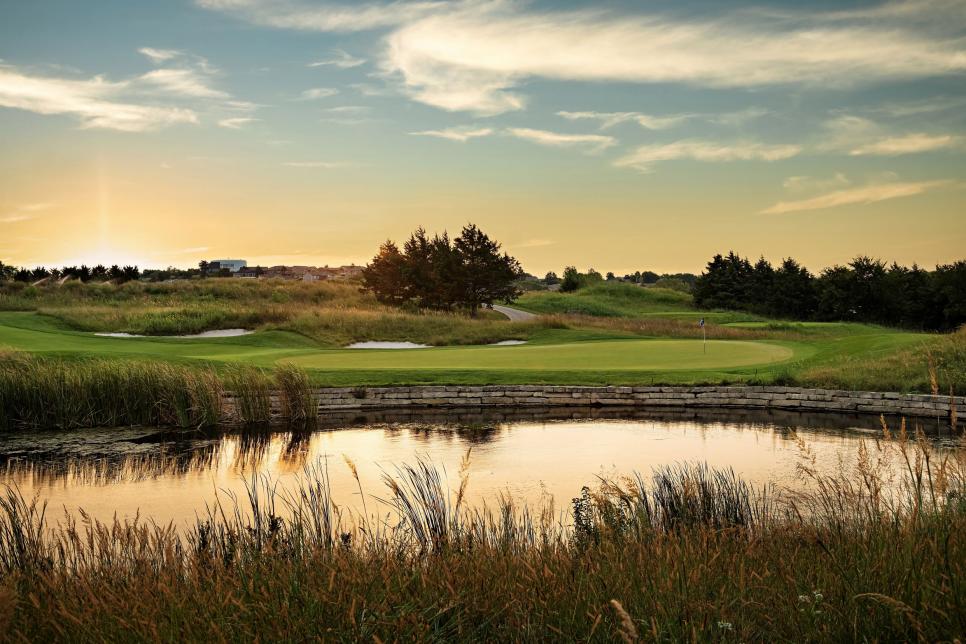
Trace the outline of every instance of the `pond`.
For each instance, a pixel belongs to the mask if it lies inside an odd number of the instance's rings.
[[[855,466],[860,448],[883,438],[877,417],[724,410],[678,411],[570,409],[509,412],[492,411],[346,414],[324,418],[315,428],[269,428],[257,430],[191,432],[120,428],[66,432],[20,433],[4,436],[0,458],[0,483],[18,486],[25,497],[37,496],[48,502],[48,518],[55,523],[81,508],[97,519],[148,517],[160,523],[186,524],[221,495],[233,494],[244,501],[251,476],[270,476],[282,491],[292,484],[307,465],[322,464],[328,469],[334,502],[357,511],[361,506],[360,485],[370,512],[388,512],[377,499],[385,496],[384,474],[395,475],[397,466],[423,459],[445,470],[450,489],[459,487],[461,463],[468,457],[469,503],[494,502],[501,493],[537,507],[553,497],[557,511],[565,511],[583,485],[594,485],[601,477],[614,478],[677,463],[705,462],[715,467],[730,467],[749,482],[794,488],[802,485],[798,470],[807,451],[820,471],[830,473]],[[963,449],[963,439],[941,436],[941,429],[925,427],[939,451]],[[349,462],[358,470],[359,483],[353,477]]]

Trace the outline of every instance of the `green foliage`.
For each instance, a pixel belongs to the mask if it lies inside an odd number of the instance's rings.
[[[792,259],[787,257],[776,270],[763,257],[754,265],[731,251],[727,256],[716,255],[696,282],[694,290],[695,303],[699,306],[753,311],[760,314],[799,320],[848,321],[866,322],[929,330],[954,330],[966,322],[966,261],[939,266],[932,273],[915,266],[907,268],[894,263],[889,267],[882,261],[862,256],[857,257],[846,266],[835,266],[825,269],[817,278]]]
[[[509,303],[520,293],[515,282],[524,275],[517,260],[500,251],[500,245],[471,223],[462,229],[460,236],[451,242],[446,233],[429,238],[423,228],[418,228],[405,244],[401,252],[392,241],[387,241],[363,272],[363,289],[374,294],[380,302],[396,305],[412,303],[421,308],[448,310],[458,307],[467,309],[474,318],[481,306],[501,302]]]

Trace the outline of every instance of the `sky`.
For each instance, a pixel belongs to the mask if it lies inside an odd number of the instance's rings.
[[[416,226],[456,234],[468,221],[478,224],[535,275],[573,265],[605,271],[699,272],[713,253],[732,251],[776,261],[791,255],[815,271],[864,254],[927,267],[966,258],[966,0],[834,1],[594,1],[438,0],[347,2],[300,0],[167,0],[163,2],[37,0],[0,5],[0,261],[21,266],[136,262],[142,266],[194,266],[200,259],[245,258],[252,264],[335,265],[366,262],[384,239],[404,240]]]

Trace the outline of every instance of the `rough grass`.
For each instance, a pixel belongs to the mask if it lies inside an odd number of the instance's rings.
[[[586,490],[572,503],[572,522],[565,526],[552,509],[524,508],[501,499],[488,509],[464,507],[465,476],[456,490],[447,489],[440,472],[425,462],[393,471],[371,517],[347,516],[331,496],[324,467],[307,468],[295,490],[283,495],[269,480],[252,480],[245,504],[221,503],[184,532],[142,521],[49,526],[43,505],[10,491],[0,500],[0,629],[11,640],[48,641],[148,640],[153,641],[323,640],[346,641],[954,641],[966,635],[966,520],[962,453],[940,460],[925,440],[901,438],[875,446],[856,472],[822,478],[803,467],[807,490],[794,495],[752,488],[729,472],[687,465]],[[907,465],[899,488],[888,487],[876,465],[885,452]]]
[[[684,312],[693,311],[691,294],[663,288],[646,288],[624,283],[603,283],[582,288],[572,293],[536,291],[526,293],[516,302],[520,307],[533,312],[548,314],[573,314],[603,317],[616,317],[639,316],[646,313],[680,311]]]
[[[209,279],[156,283],[129,282],[122,285],[69,282],[61,286],[32,287],[14,283],[0,285],[0,310],[36,311],[64,322],[71,329],[90,332],[123,332],[141,335],[181,335],[226,328],[293,331],[326,346],[339,346],[366,340],[402,340],[435,345],[482,344],[511,339],[528,339],[535,331],[552,326],[542,321],[508,324],[500,315],[473,319],[462,313],[405,311],[380,305],[372,296],[360,292],[358,284],[337,282],[308,283],[278,280]]]
[[[873,382],[878,390],[903,392],[912,391],[941,394],[966,395],[966,328],[961,328],[958,332],[934,338],[927,346],[916,346],[874,357],[865,356],[859,357],[844,356],[834,363],[805,369],[795,380],[806,385],[826,388],[847,389],[863,388]]]

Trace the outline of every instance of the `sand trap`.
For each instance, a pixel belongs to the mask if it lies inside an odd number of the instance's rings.
[[[253,331],[242,329],[222,329],[203,332],[198,334],[161,336],[155,335],[150,336],[146,335],[132,334],[120,332],[108,332],[94,333],[94,335],[102,337],[125,338],[176,338],[183,339],[206,338],[213,338],[234,337],[247,335],[253,333]]]
[[[496,343],[492,343],[491,346],[513,346],[526,344],[526,341],[520,340],[504,340]]]
[[[394,342],[372,341],[359,342],[347,345],[347,349],[414,349],[431,348],[430,345],[421,344],[410,342]]]

